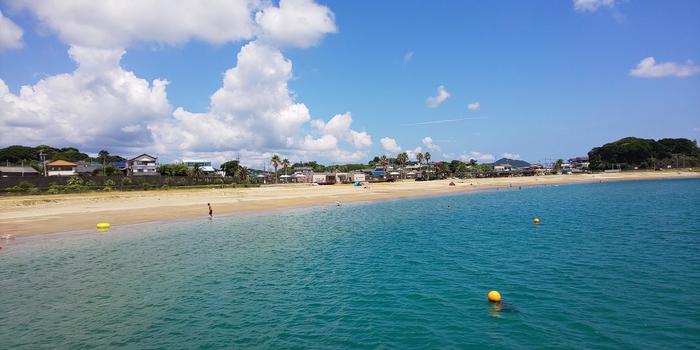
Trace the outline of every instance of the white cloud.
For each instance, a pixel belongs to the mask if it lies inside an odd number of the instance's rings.
[[[397,144],[396,140],[388,137],[383,137],[385,138],[380,139],[380,141],[385,152],[389,154],[398,153],[402,152],[402,148]]]
[[[320,133],[333,135],[335,137],[344,140],[351,144],[356,148],[366,148],[372,145],[371,137],[365,132],[358,132],[350,129],[352,122],[352,117],[350,112],[346,112],[348,113],[335,115],[328,123],[325,123],[321,120],[312,120],[311,123]]]
[[[317,4],[310,0],[280,0],[279,7],[268,7],[256,14],[256,21],[264,32],[261,38],[278,46],[291,46],[304,48],[317,45],[325,34],[337,32],[334,15],[328,7]]]
[[[511,154],[506,152],[505,154],[504,152],[502,156],[505,158],[512,159],[519,159],[520,157],[520,155],[518,154]]]
[[[574,6],[575,11],[588,11],[592,12],[596,11],[599,7],[606,6],[611,8],[615,5],[615,0],[573,0]]]
[[[695,132],[700,132],[700,128],[693,128],[692,130]]]
[[[154,141],[147,127],[151,122],[167,117],[171,109],[166,97],[166,80],[155,79],[151,84],[120,67],[119,62],[125,50],[117,49],[113,50],[93,49],[73,46],[68,50],[71,57],[79,66],[72,74],[62,74],[45,78],[33,86],[22,86],[19,95],[11,94],[6,85],[0,80],[0,125],[0,132],[3,136],[3,142],[9,144],[68,144],[85,147],[120,147],[125,150],[147,147]]]
[[[496,157],[490,154],[483,154],[479,152],[473,151],[471,151],[469,155],[461,155],[460,158],[463,161],[467,162],[472,159],[479,161],[486,162],[496,161]]]
[[[24,86],[18,96],[9,93],[8,87],[0,80],[0,133],[6,143],[41,143],[107,149],[114,153],[151,152],[172,160],[184,157],[197,157],[222,160],[233,159],[239,152],[256,166],[269,154],[286,152],[290,159],[309,160],[320,157],[341,161],[357,161],[367,157],[372,141],[367,132],[351,130],[351,113],[333,116],[330,121],[312,120],[307,106],[295,102],[287,82],[293,78],[291,62],[282,55],[277,45],[305,47],[317,44],[324,34],[336,31],[333,13],[327,8],[306,0],[281,0],[277,9],[269,1],[213,0],[203,7],[199,1],[185,0],[175,3],[163,0],[122,1],[110,0],[91,2],[80,1],[20,0],[16,7],[29,9],[64,42],[71,43],[70,56],[80,66],[72,73],[48,77],[33,86]],[[155,42],[161,44],[178,45],[194,39],[216,44],[258,37],[243,47],[237,56],[237,66],[225,72],[223,86],[211,95],[211,103],[206,113],[194,113],[181,108],[173,108],[168,102],[165,90],[168,80],[156,79],[151,84],[119,66],[125,47],[136,42]]]
[[[15,49],[20,48],[24,45],[21,40],[23,33],[22,28],[17,25],[12,21],[3,15],[0,10],[0,51],[7,49]]]
[[[630,70],[629,75],[639,77],[650,78],[670,76],[683,77],[689,76],[700,72],[700,66],[696,65],[693,65],[693,62],[689,60],[683,65],[672,62],[668,62],[657,64],[653,57],[647,57],[640,62],[635,69]]]
[[[433,141],[431,137],[426,137],[422,139],[422,141],[423,145],[427,147],[429,150],[434,151],[441,151],[441,148],[438,146],[433,144]]]
[[[480,104],[481,103],[478,102],[474,103],[468,104],[468,109],[474,111],[479,110],[480,106]]]
[[[444,86],[439,86],[437,92],[437,96],[433,97],[428,97],[427,102],[428,107],[433,108],[435,108],[442,104],[449,96],[450,98],[450,93],[446,91]]]
[[[406,63],[410,61],[414,53],[413,51],[406,53],[404,57],[404,62]]]
[[[406,150],[407,156],[408,154],[409,159],[416,159],[416,157],[418,153],[422,153],[422,147],[419,146],[412,150]]]

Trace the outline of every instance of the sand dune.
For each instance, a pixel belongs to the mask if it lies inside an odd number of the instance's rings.
[[[524,186],[531,186],[589,182],[681,178],[700,177],[699,172],[657,171],[636,173],[558,175],[486,179],[457,179],[421,182],[407,180],[390,183],[371,184],[369,188],[346,185],[311,186],[300,184],[269,185],[258,188],[183,190],[171,189],[167,190],[50,195],[0,196],[0,235],[9,233],[19,237],[89,229],[93,229],[100,222],[109,222],[112,227],[147,222],[188,218],[208,217],[207,203],[212,203],[215,215],[252,212],[302,206],[323,205],[336,205],[335,201],[346,202],[376,200],[401,197],[433,195],[467,191]],[[456,186],[448,186],[451,181]]]

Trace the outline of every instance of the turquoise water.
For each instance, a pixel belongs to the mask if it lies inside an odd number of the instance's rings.
[[[700,179],[603,183],[511,189],[446,196],[324,206],[251,215],[144,225],[99,232],[5,244],[0,254],[0,347],[10,349],[81,349],[115,347],[146,349],[293,348],[424,349],[428,348],[557,349],[700,349]],[[498,311],[485,299],[488,291],[499,290],[506,307]],[[536,216],[542,224],[533,225]]]

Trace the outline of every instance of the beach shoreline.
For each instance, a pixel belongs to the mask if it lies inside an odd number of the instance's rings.
[[[386,183],[373,183],[367,188],[345,184],[314,186],[299,184],[266,185],[258,188],[231,188],[137,191],[121,192],[117,191],[74,194],[6,196],[0,197],[0,235],[13,234],[16,238],[50,234],[85,231],[96,228],[96,223],[109,222],[113,228],[130,225],[184,219],[208,218],[207,202],[212,204],[214,217],[242,213],[257,213],[280,209],[326,205],[336,205],[335,201],[344,202],[374,201],[386,199],[449,194],[492,189],[515,189],[522,187],[617,181],[656,180],[691,178],[700,178],[700,172],[678,171],[660,171],[538,176],[532,177],[513,177],[478,179],[452,179],[418,182],[409,180]]]

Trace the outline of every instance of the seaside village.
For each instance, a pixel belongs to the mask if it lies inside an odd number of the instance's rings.
[[[291,166],[288,161],[273,157],[268,168],[259,170],[240,167],[236,159],[236,165],[242,171],[236,171],[234,176],[229,169],[217,169],[212,166],[212,162],[205,159],[184,159],[175,161],[171,164],[159,164],[157,157],[147,154],[142,154],[124,161],[98,162],[89,160],[72,162],[60,159],[43,160],[44,166],[30,166],[23,163],[19,166],[0,166],[0,177],[4,178],[5,187],[31,179],[35,186],[44,187],[53,184],[69,185],[77,182],[92,184],[98,186],[141,183],[178,186],[201,184],[247,183],[251,184],[298,183],[313,185],[352,184],[367,184],[371,182],[391,182],[399,180],[425,181],[429,180],[453,178],[481,178],[492,177],[537,176],[556,174],[569,174],[587,171],[589,163],[587,156],[572,158],[565,162],[559,160],[550,164],[531,164],[518,160],[502,159],[492,164],[478,164],[474,161],[467,163],[459,161],[445,162],[441,161],[430,162],[421,157],[416,161],[408,160],[408,156],[394,158],[378,157],[365,168],[348,171],[343,171],[345,166],[324,167],[324,171],[316,172],[312,166]],[[186,173],[175,174],[164,169],[175,165],[188,168]],[[106,168],[117,169],[111,173]],[[94,176],[98,173],[106,176]]]

